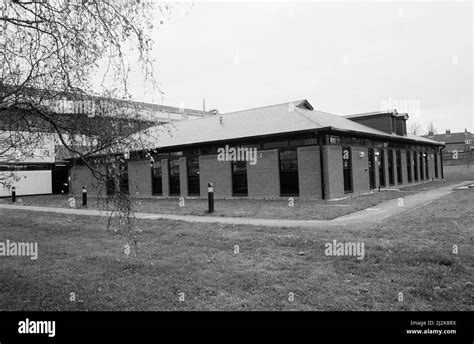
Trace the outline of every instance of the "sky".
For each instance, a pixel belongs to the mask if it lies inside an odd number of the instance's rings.
[[[473,7],[471,2],[456,3],[452,2],[338,2],[268,2],[260,3],[238,2],[187,2],[179,5],[152,34],[155,42],[156,73],[163,95],[149,92],[137,86],[134,90],[136,99],[180,107],[202,109],[204,97],[207,110],[216,109],[223,113],[305,99],[317,110],[343,115],[391,109],[409,113],[409,123],[416,122],[426,128],[429,122],[433,123],[438,132],[474,130],[473,95]]]

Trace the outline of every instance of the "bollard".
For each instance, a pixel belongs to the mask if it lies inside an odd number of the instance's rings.
[[[84,207],[88,206],[87,205],[87,191],[85,186],[83,186],[82,191],[82,202]]]
[[[208,212],[210,213],[214,212],[214,195],[213,184],[214,183],[210,182],[208,184],[208,208],[209,206]]]
[[[13,185],[11,189],[12,197],[12,203],[15,203],[16,199],[16,187],[14,186]]]

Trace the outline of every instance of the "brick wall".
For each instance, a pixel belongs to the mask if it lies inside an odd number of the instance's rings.
[[[434,180],[435,178],[435,165],[434,154],[436,154],[436,152],[430,151],[428,154],[428,162],[429,174],[429,178],[430,180]]]
[[[297,149],[298,159],[299,187],[300,197],[305,198],[316,198],[321,199],[322,195],[321,188],[321,177],[320,154],[320,146],[310,146],[308,147],[302,147]]]
[[[408,184],[408,180],[407,163],[406,150],[401,150],[401,171],[403,184]]]
[[[355,194],[365,193],[370,191],[370,186],[368,164],[368,149],[361,147],[354,147],[354,145],[351,149],[352,153],[351,155],[352,159],[351,163],[352,163],[353,192]],[[363,153],[364,157],[360,157],[361,153]]]
[[[249,197],[256,198],[274,198],[280,196],[279,160],[279,154],[277,149],[272,150],[258,151],[257,156],[257,164],[253,165],[247,163],[247,174]],[[299,155],[297,160],[300,160]]]
[[[325,191],[326,199],[338,198],[344,196],[343,177],[342,154],[342,149],[340,146],[330,145],[326,145],[322,147],[323,151],[323,163],[324,169]]]
[[[105,185],[94,177],[90,169],[85,166],[81,165],[79,166],[74,166],[71,170],[71,190],[72,194],[77,197],[82,195],[82,187],[85,186],[87,190],[88,196],[94,195],[105,195]],[[105,166],[98,166],[100,167],[95,167],[95,169],[105,174]]]
[[[150,163],[149,159],[145,161],[132,161],[128,162],[129,189],[130,195],[136,197],[148,197],[152,195],[152,180]]]
[[[232,186],[231,163],[230,161],[217,161],[217,155],[206,155],[199,157],[200,175],[200,193],[202,198],[207,198],[208,192],[208,182],[214,182],[214,194],[215,198],[227,198],[232,196]]]

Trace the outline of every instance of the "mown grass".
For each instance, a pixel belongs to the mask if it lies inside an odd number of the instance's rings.
[[[25,257],[0,257],[0,310],[294,310],[472,310],[472,285],[474,250],[472,239],[474,214],[472,203],[474,189],[467,189],[444,197],[424,207],[377,225],[338,228],[292,229],[160,221],[143,221],[137,257],[123,255],[124,240],[105,230],[105,218],[38,213],[23,211],[1,210],[0,240],[39,242],[39,257],[36,262]],[[324,256],[324,244],[333,240],[340,242],[364,242],[366,258]],[[453,245],[459,245],[459,255],[452,254]],[[288,302],[289,293],[295,293],[295,302]],[[76,302],[70,302],[70,292],[76,293]],[[185,302],[179,302],[180,292],[185,292]],[[401,291],[404,298],[403,303],[397,300]],[[239,245],[239,254],[234,253],[235,245]]]

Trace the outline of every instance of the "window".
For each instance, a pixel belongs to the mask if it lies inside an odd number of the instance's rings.
[[[286,141],[280,141],[264,143],[263,146],[264,149],[281,148],[288,147],[288,141],[284,140]]]
[[[234,196],[248,196],[247,168],[247,161],[232,161],[231,167],[232,169],[232,190]]]
[[[297,159],[297,152],[295,148],[290,150],[282,150],[279,152],[280,168],[280,190],[281,196],[299,196],[298,166]]]
[[[429,180],[430,176],[429,173],[429,161],[428,163],[429,156],[429,152],[427,151],[424,152],[425,166],[425,174],[426,180]]]
[[[162,170],[161,161],[159,161],[152,166],[152,195],[156,195],[158,196],[162,195]]]
[[[199,196],[200,194],[199,167],[199,157],[188,157],[187,160],[188,185],[188,195],[195,196]]]
[[[413,167],[414,175],[414,181],[419,181],[419,171],[418,152],[414,151],[413,154],[413,163],[414,169]]]
[[[174,159],[169,161],[169,191],[170,195],[180,195],[180,174],[179,167],[180,169],[179,161],[178,159]]]
[[[470,139],[466,139],[465,142],[466,145],[472,144],[472,140]]]
[[[382,148],[380,151],[380,155],[379,160],[380,158],[379,171],[379,182],[380,186],[384,187],[386,186],[385,175],[385,152]]]
[[[394,185],[394,177],[393,158],[393,150],[388,150],[388,165],[389,181],[389,185]]]
[[[403,184],[402,176],[401,159],[401,152],[402,151],[398,150],[396,152],[396,163],[397,179],[397,183],[399,184]]]
[[[344,147],[342,150],[343,173],[344,192],[349,193],[353,192],[352,181],[352,174],[351,153],[351,148],[349,147]]]
[[[328,136],[328,144],[340,144],[341,142],[341,138],[337,136]]]
[[[418,155],[419,153],[420,169],[420,180],[424,180],[425,179],[424,174],[424,161],[423,152],[419,152]]]

